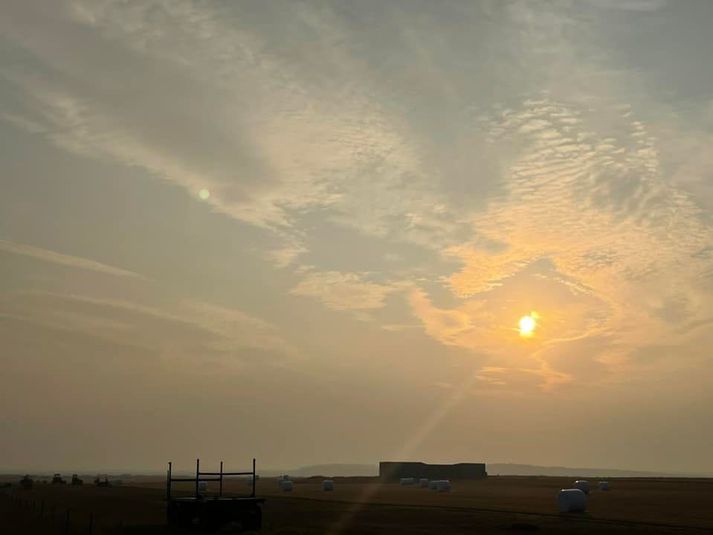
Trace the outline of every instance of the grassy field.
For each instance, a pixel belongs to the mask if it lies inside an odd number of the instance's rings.
[[[589,498],[587,514],[559,515],[556,508],[556,491],[571,484],[571,479],[541,477],[491,477],[486,480],[469,482],[453,482],[453,492],[440,494],[425,489],[388,484],[384,485],[364,478],[335,478],[335,492],[322,492],[319,478],[297,480],[292,493],[281,493],[274,479],[263,479],[258,482],[258,495],[268,498],[264,508],[264,533],[286,534],[429,533],[449,534],[464,533],[503,533],[525,531],[552,533],[644,532],[649,533],[713,533],[713,480],[673,479],[611,479],[612,490],[608,492],[593,491]],[[159,478],[141,478],[116,488],[36,486],[32,491],[16,491],[0,495],[1,533],[64,533],[68,508],[70,534],[88,533],[91,513],[94,533],[165,533],[163,481]],[[249,489],[244,482],[233,481],[225,485],[228,492],[244,493]]]

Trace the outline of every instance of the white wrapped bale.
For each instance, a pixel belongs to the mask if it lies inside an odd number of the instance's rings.
[[[415,478],[411,477],[407,478],[401,478],[400,481],[400,485],[405,486],[410,486],[415,484]]]
[[[599,481],[598,483],[598,487],[600,491],[608,491],[610,490],[608,481]]]
[[[561,513],[578,512],[584,512],[586,509],[587,496],[581,489],[574,488],[572,489],[561,489],[558,495],[558,508]]]
[[[431,490],[436,490],[437,488],[437,480],[432,480],[428,482],[428,488]]]
[[[332,480],[323,480],[322,485],[322,490],[325,491],[333,491],[334,489],[334,481]]]
[[[451,484],[449,480],[438,480],[436,483],[436,491],[440,493],[446,492],[450,492],[451,490]]]
[[[429,485],[429,479],[425,478],[421,478],[420,480],[419,478],[419,487],[423,488],[427,488]]]
[[[282,480],[280,483],[280,489],[284,492],[291,492],[293,489],[293,482],[290,480]]]
[[[581,490],[584,494],[589,494],[590,490],[590,485],[588,481],[586,480],[576,480],[573,485],[573,488]]]

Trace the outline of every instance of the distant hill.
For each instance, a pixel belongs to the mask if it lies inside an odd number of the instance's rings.
[[[557,466],[542,466],[521,464],[501,463],[487,464],[487,471],[489,475],[549,476],[556,477],[560,476],[601,477],[706,477],[701,474],[657,472],[651,471],[640,471],[620,469],[598,468],[565,467]]]
[[[712,474],[701,474],[666,472],[644,471],[601,468],[587,468],[552,466],[543,466],[523,464],[503,463],[494,463],[485,465],[489,475],[524,476],[579,477],[711,477]],[[321,476],[345,477],[352,476],[378,476],[378,463],[372,464],[335,464],[312,465],[284,471],[264,470],[260,472],[267,476],[283,473],[298,477]]]

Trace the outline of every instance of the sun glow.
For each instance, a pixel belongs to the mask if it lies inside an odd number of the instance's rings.
[[[521,337],[532,337],[537,327],[537,320],[540,316],[534,311],[527,315],[522,317],[519,321],[519,332]]]

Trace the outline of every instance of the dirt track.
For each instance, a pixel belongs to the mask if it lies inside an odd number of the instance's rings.
[[[294,534],[421,533],[502,533],[526,531],[545,533],[595,533],[604,532],[675,533],[713,533],[713,480],[613,480],[611,492],[592,492],[587,513],[582,515],[559,515],[555,507],[556,490],[571,483],[571,479],[493,477],[479,482],[455,482],[451,494],[440,494],[424,489],[337,478],[335,492],[323,493],[318,479],[296,481],[293,493],[281,493],[273,479],[259,481],[258,493],[268,498],[264,508],[264,533]],[[33,491],[15,493],[25,501],[35,503],[34,515],[29,505],[20,506],[6,497],[0,498],[2,521],[0,533],[63,533],[63,510],[71,509],[72,533],[87,533],[89,513],[95,514],[95,533],[163,533],[163,493],[160,479],[144,479],[133,483],[138,486],[105,489],[92,487],[76,488],[58,488],[39,486]],[[248,488],[242,481],[226,485],[227,490],[244,492]],[[44,519],[39,519],[37,509],[44,499]],[[46,520],[52,506],[56,510],[53,522]]]

